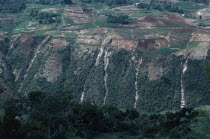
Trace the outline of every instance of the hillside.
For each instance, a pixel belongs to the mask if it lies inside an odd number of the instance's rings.
[[[0,0],[0,7],[0,132],[0,138],[49,138],[94,138],[98,139],[147,138],[209,138],[210,94],[210,85],[209,81],[210,73],[210,14],[209,0]]]
[[[159,112],[172,109],[175,110],[185,106],[189,107],[193,106],[210,105],[210,101],[209,85],[206,79],[207,75],[204,64],[209,60],[209,44],[210,40],[209,23],[208,17],[205,11],[208,11],[208,6],[200,3],[171,1],[172,6],[177,7],[181,13],[173,12],[176,8],[172,10],[163,7],[163,9],[147,8],[141,8],[136,1],[130,2],[125,4],[101,3],[94,2],[90,3],[75,0],[72,4],[67,4],[51,3],[48,5],[39,1],[33,3],[29,1],[26,4],[24,9],[17,13],[5,12],[0,12],[1,40],[1,74],[7,81],[14,85],[21,94],[27,94],[32,91],[55,92],[71,92],[77,102],[89,100],[99,105],[106,104],[114,104],[121,108],[135,108],[140,111],[149,112]]]

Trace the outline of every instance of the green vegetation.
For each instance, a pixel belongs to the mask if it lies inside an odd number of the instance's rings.
[[[135,80],[135,70],[134,65],[130,66],[129,60],[131,59],[131,53],[123,49],[121,49],[118,51],[113,53],[113,55],[110,59],[110,62],[109,67],[107,70],[108,74],[107,83],[109,91],[109,94],[107,98],[107,103],[109,103],[117,106],[121,108],[133,108],[135,94],[131,92],[135,92],[135,88],[133,84],[134,84]]]
[[[4,109],[5,110],[3,119],[0,123],[0,137],[4,139],[9,139],[18,138],[25,139],[30,138],[35,139],[39,138],[40,139],[50,138],[54,139],[59,138],[65,139],[72,138],[85,138],[90,139],[105,136],[109,137],[110,134],[114,134],[117,138],[123,136],[129,138],[158,138],[162,137],[167,138],[186,138],[191,131],[190,124],[199,113],[191,108],[185,108],[175,112],[167,112],[163,114],[143,114],[131,109],[121,110],[111,105],[97,106],[88,102],[86,102],[79,104],[73,102],[70,94],[66,92],[53,94],[51,93],[31,92],[27,98],[19,100],[9,100],[5,102]]]
[[[138,78],[138,85],[139,89],[138,91],[140,96],[139,101],[137,104],[137,107],[140,112],[161,112],[166,110],[178,110],[180,107],[180,98],[181,100],[180,92],[181,88],[180,87],[181,73],[180,69],[181,67],[179,58],[174,56],[170,57],[174,59],[169,62],[167,62],[163,60],[165,58],[158,59],[165,62],[159,64],[154,66],[158,69],[162,68],[159,65],[161,64],[163,69],[164,74],[158,77],[154,80],[150,80],[150,76],[148,72],[141,72]],[[151,54],[142,55],[145,62],[150,61],[148,60],[155,57],[158,55]],[[155,71],[150,71],[153,72]]]
[[[115,23],[124,24],[128,24],[129,23],[129,19],[128,21],[129,16],[125,15],[109,15],[107,21],[109,23]]]
[[[209,4],[209,0],[183,0],[181,1],[192,2],[201,3],[209,5],[207,4]]]
[[[174,13],[162,12],[165,11],[182,13],[195,11],[204,7],[204,5],[193,2],[179,2],[175,4],[164,5],[160,3],[142,4],[139,5],[140,10],[125,9],[121,8],[113,10],[112,7],[127,5],[131,3],[130,1],[106,0],[84,0],[78,2],[84,13],[80,13],[81,9],[76,4],[65,6],[73,1],[53,0],[36,0],[26,5],[26,9],[21,7],[18,12],[25,10],[24,12],[13,14],[6,13],[14,10],[13,8],[1,9],[1,13],[0,18],[9,17],[0,21],[0,25],[1,31],[9,33],[8,38],[2,35],[0,39],[5,38],[5,40],[0,40],[0,50],[5,56],[0,60],[6,61],[6,68],[2,66],[3,71],[0,75],[7,80],[15,82],[15,76],[17,78],[15,85],[23,87],[20,93],[28,93],[34,90],[51,93],[44,93],[36,92],[30,93],[29,98],[23,98],[5,103],[4,108],[0,105],[0,138],[6,139],[21,138],[43,139],[48,138],[60,138],[115,139],[126,138],[126,139],[149,138],[171,138],[200,137],[205,138],[209,136],[208,132],[209,126],[204,123],[210,122],[208,118],[209,114],[199,108],[198,124],[190,121],[196,116],[196,112],[189,108],[180,110],[180,83],[183,65],[184,61],[182,56],[173,56],[172,53],[182,49],[186,48],[192,34],[194,26],[189,25],[181,16],[170,16],[178,14]],[[189,60],[188,68],[183,78],[183,82],[186,94],[186,100],[187,106],[194,107],[202,105],[210,105],[210,99],[208,82],[205,78],[208,74],[202,66],[202,60]],[[107,70],[107,89],[108,87],[107,105],[102,106],[105,92],[104,75],[104,66],[103,53],[97,66],[95,66],[96,59],[100,49],[100,45],[106,35],[106,30],[113,38],[113,42],[108,50],[109,60],[109,64]],[[157,50],[151,51],[142,51],[138,44],[138,40],[151,39],[163,39],[166,35],[168,38],[169,42],[170,48],[162,48],[162,44],[157,45]],[[57,60],[62,65],[62,69],[51,69],[59,72],[56,81],[48,81],[47,77],[48,71],[43,71],[48,66],[52,66],[46,64],[49,58],[53,63]],[[137,102],[137,109],[133,110],[135,99],[135,92],[136,78],[138,89],[139,99]],[[136,75],[136,64],[135,60],[140,60],[141,57],[144,62],[140,65],[138,77]],[[80,104],[74,103],[80,101],[83,90],[85,93],[85,100],[92,101]],[[46,36],[52,36],[49,40],[41,46],[39,52],[37,48]],[[34,60],[30,70],[26,71],[28,68],[32,59],[37,51],[37,56]],[[68,41],[66,47],[59,46],[60,40]],[[160,68],[160,73],[155,80],[151,79],[151,73],[158,74]],[[196,47],[198,42],[191,42],[189,47]],[[128,24],[132,24],[121,29],[119,24]],[[173,112],[158,114],[158,113],[172,109]],[[201,21],[199,25],[204,26],[208,24]],[[119,49],[123,47],[127,47],[124,49]],[[145,16],[145,18],[138,18]],[[0,88],[0,95],[2,91]]]
[[[57,23],[61,22],[61,18],[59,14],[47,12],[40,12],[36,10],[31,10],[30,12],[30,16],[36,20],[41,24],[48,24]]]
[[[94,3],[92,2],[100,3],[104,3],[108,5],[108,6],[112,6],[125,5],[133,3],[131,2],[133,1],[125,0],[82,0],[82,2],[87,3]]]
[[[148,10],[155,9],[161,11],[167,11],[171,12],[184,13],[184,10],[181,8],[176,6],[172,6],[172,3],[168,2],[163,3],[165,4],[160,4],[159,1],[152,1],[148,4],[146,3],[142,3],[138,4],[139,9],[140,8],[144,8]]]
[[[210,100],[209,102],[210,96],[210,86],[208,76],[208,71],[204,65],[206,64],[205,60],[200,61],[196,60],[189,60],[188,63],[190,65],[188,68],[188,69],[183,77],[184,83],[186,90],[186,104],[189,106],[197,107],[199,106],[206,105],[210,105]],[[202,88],[202,92],[201,90]],[[208,57],[207,58],[208,60]]]
[[[7,54],[9,49],[8,47],[9,43],[9,38],[7,37],[3,37],[1,41],[0,39],[0,51],[4,53],[5,54]],[[1,36],[0,35],[0,37],[1,37]]]
[[[197,108],[196,107],[196,111],[199,111],[199,114],[196,119],[196,122],[192,122],[190,126],[192,130],[192,132],[188,135],[192,138],[202,138],[209,139],[210,137],[210,124],[207,123],[210,123],[210,117],[209,119],[210,113],[210,106],[202,106]]]
[[[30,21],[27,15],[23,15],[21,16],[17,19],[16,19],[14,28],[11,33],[14,34],[18,34],[24,32],[26,30],[27,26],[28,25]]]
[[[207,0],[184,0],[180,2],[174,3],[168,2],[166,1],[162,2],[153,0],[151,1],[149,2],[151,3],[141,3],[137,6],[140,8],[146,9],[149,10],[155,9],[160,11],[164,11],[180,13],[181,14],[190,12],[194,12],[207,7],[205,6],[207,5],[203,5],[206,4],[208,4]],[[199,4],[200,3],[205,3],[203,4]]]
[[[24,0],[1,0],[0,3],[0,13],[18,13],[25,9],[26,7],[26,1]]]
[[[149,52],[151,51],[147,52],[144,53],[151,53],[158,54],[166,56],[169,55],[174,52],[178,51],[180,49],[176,50],[178,49],[165,48],[161,48],[163,49],[159,49],[154,51]]]
[[[137,18],[145,16],[153,16],[151,15],[156,16],[161,16],[162,12],[161,14],[161,11],[153,9],[148,10],[146,9],[140,9],[139,12],[134,13],[129,15],[129,17],[133,18]]]
[[[205,5],[200,4],[190,1],[191,2],[185,1],[181,2],[180,2],[173,4],[174,7],[178,7],[184,10],[184,12],[188,13],[189,12],[195,12],[199,10],[208,7]]]
[[[38,4],[49,5],[61,4],[65,3],[63,4],[72,4],[72,0],[39,0],[34,3]]]

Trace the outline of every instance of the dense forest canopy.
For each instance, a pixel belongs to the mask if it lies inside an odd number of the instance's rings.
[[[124,24],[128,24],[129,22],[129,16],[125,15],[109,15],[107,19],[107,22],[110,23],[115,23]]]
[[[37,10],[31,10],[30,12],[30,16],[31,18],[36,20],[41,24],[46,24],[57,23],[61,22],[61,18],[59,14],[47,12],[40,12]]]
[[[26,8],[26,1],[24,0],[0,0],[0,12],[7,12],[16,13],[20,12],[24,9]]]
[[[10,100],[5,103],[4,107],[5,111],[4,116],[0,124],[0,138],[7,139],[29,139],[27,138],[36,139],[43,139],[50,138],[54,139],[59,138],[65,139],[69,138],[85,138],[90,139],[105,134],[113,133],[123,135],[124,137],[147,138],[163,137],[178,138],[184,138],[189,134],[191,130],[189,126],[190,122],[197,116],[198,112],[193,110],[192,108],[185,108],[175,112],[168,112],[164,114],[142,114],[133,109],[120,110],[116,107],[111,105],[97,106],[88,102],[85,102],[80,104],[72,102],[72,96],[68,93],[62,93],[50,94],[39,92],[31,92],[28,96],[28,98],[23,98],[19,100]]]
[[[182,8],[178,7],[176,7],[172,6],[172,3],[161,4],[157,1],[152,1],[149,3],[142,3],[138,4],[139,9],[140,8],[144,8],[148,10],[155,9],[161,11],[166,11],[173,12],[182,13],[180,14],[184,13],[184,10]]]

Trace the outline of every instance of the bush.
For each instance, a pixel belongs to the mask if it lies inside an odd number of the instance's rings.
[[[41,24],[48,24],[57,23],[61,22],[61,18],[59,14],[46,12],[39,12],[36,10],[31,10],[30,13],[30,17],[34,18],[36,20]]]
[[[109,15],[107,19],[107,22],[110,23],[115,23],[124,24],[128,24],[129,22],[129,16],[127,15]]]

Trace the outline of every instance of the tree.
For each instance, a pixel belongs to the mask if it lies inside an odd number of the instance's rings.
[[[20,121],[16,119],[19,115],[20,109],[18,105],[17,100],[10,100],[6,102],[5,105],[4,110],[5,108],[5,113],[3,119],[3,121],[0,127],[0,137],[2,137],[4,139],[20,139],[22,138],[19,130],[21,126],[21,122]]]
[[[72,4],[72,0],[64,0],[64,3],[67,4]]]
[[[129,16],[127,15],[109,15],[107,19],[107,22],[110,23],[115,23],[124,24],[128,24],[129,22]]]

